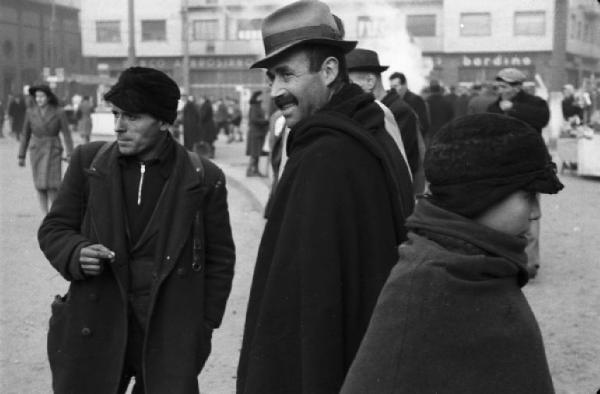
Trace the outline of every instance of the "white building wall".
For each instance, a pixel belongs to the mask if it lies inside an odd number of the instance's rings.
[[[505,0],[501,1],[483,0],[444,0],[444,49],[445,53],[521,51],[551,51],[553,46],[553,20],[554,16],[553,1],[547,0]],[[514,14],[518,11],[545,11],[545,34],[541,36],[514,36]],[[460,36],[460,13],[480,13],[488,11],[491,15],[491,36]]]
[[[81,16],[83,51],[84,56],[99,57],[126,57],[128,52],[128,33],[129,29],[127,4],[127,0],[81,0]],[[181,0],[137,0],[134,7],[135,29],[135,40],[136,56],[181,56],[182,48]],[[96,24],[97,20],[118,20],[121,24],[121,43],[98,43],[96,37]],[[148,19],[166,20],[166,42],[157,41],[146,42],[142,41],[141,21]]]

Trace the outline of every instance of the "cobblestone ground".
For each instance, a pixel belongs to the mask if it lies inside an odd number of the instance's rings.
[[[539,276],[524,289],[540,324],[557,394],[580,394],[595,393],[600,387],[599,355],[600,297],[600,180],[566,175],[561,177],[567,188],[558,196],[544,196],[542,200],[543,213],[541,243],[543,263]],[[16,166],[16,141],[5,138],[0,140],[0,249],[2,260],[0,267],[0,393],[50,393],[50,377],[45,350],[45,338],[50,310],[49,306],[54,294],[66,292],[66,284],[44,259],[37,245],[36,231],[42,218],[37,205],[29,168],[21,169]],[[263,220],[256,198],[250,198],[247,190],[241,187],[246,180],[238,176],[238,182],[231,181],[229,203],[238,255],[233,289],[222,326],[214,335],[213,352],[200,379],[203,394],[234,394],[236,371],[248,293],[259,239],[262,232]],[[242,144],[216,150],[223,160],[229,160],[229,170],[243,173],[244,160]]]

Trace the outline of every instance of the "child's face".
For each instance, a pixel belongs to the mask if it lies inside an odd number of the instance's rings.
[[[485,212],[474,220],[479,223],[501,232],[512,235],[526,238],[530,229],[531,222],[540,218],[541,214],[537,193],[522,191],[517,191],[512,194]]]

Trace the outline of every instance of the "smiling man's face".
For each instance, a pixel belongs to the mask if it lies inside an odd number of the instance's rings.
[[[276,105],[282,112],[288,127],[293,127],[300,121],[309,117],[326,104],[329,99],[330,95],[327,85],[327,71],[322,68],[315,72],[310,72],[310,61],[305,51],[299,50],[284,54],[279,58],[268,68],[267,75],[271,83],[271,95]]]

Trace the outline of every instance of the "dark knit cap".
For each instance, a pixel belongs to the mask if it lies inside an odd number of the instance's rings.
[[[131,67],[122,72],[117,82],[104,96],[105,100],[112,103],[121,109],[133,113],[145,113],[151,115],[157,119],[164,121],[171,124],[176,120],[178,101],[180,97],[180,91],[178,85],[168,76],[164,73],[156,69],[141,67]]]
[[[551,194],[555,194],[564,187],[556,175],[556,166],[552,161],[542,137],[537,131],[527,124],[515,118],[503,115],[487,113],[466,116],[456,119],[443,127],[434,135],[426,152],[424,163],[425,176],[430,183],[429,187],[430,193],[428,197],[434,204],[467,217],[475,217],[516,191],[521,190]]]

